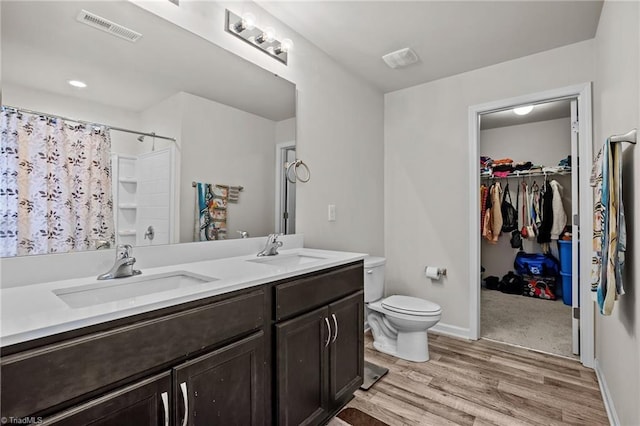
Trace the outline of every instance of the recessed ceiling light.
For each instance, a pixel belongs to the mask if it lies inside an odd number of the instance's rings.
[[[526,106],[520,107],[513,109],[514,114],[521,115],[521,116],[529,114],[533,109],[534,107],[533,105],[530,105]]]
[[[87,84],[81,81],[75,80],[70,80],[69,79],[68,84],[74,87],[81,88],[86,88],[87,86]]]

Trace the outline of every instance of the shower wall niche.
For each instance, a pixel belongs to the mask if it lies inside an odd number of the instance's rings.
[[[174,149],[171,147],[134,156],[112,154],[114,218],[116,231],[116,244],[129,244],[134,246],[167,244],[174,241],[172,209],[175,188]]]

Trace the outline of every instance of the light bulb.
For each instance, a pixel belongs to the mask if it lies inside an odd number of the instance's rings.
[[[244,29],[251,30],[255,27],[256,23],[256,16],[249,12],[242,14],[242,24]]]
[[[532,105],[527,105],[529,106],[525,106],[512,109],[514,113],[521,116],[529,114],[533,109],[535,107]]]
[[[290,51],[293,47],[293,43],[292,40],[287,38],[288,39],[283,39],[279,48],[279,52],[277,53],[286,53]]]
[[[258,36],[255,40],[256,44],[261,44],[267,42],[273,42],[275,39],[275,30],[271,27],[267,27],[260,36]]]
[[[246,30],[251,30],[255,27],[256,21],[255,15],[251,13],[247,12],[248,13],[243,14],[240,21],[233,25],[234,32],[240,33]]]
[[[266,27],[264,31],[263,36],[266,42],[272,42],[274,41],[276,37],[276,33],[274,28],[270,27]]]
[[[70,80],[69,79],[68,84],[74,87],[81,88],[86,88],[87,86],[87,84],[81,81],[77,80]]]

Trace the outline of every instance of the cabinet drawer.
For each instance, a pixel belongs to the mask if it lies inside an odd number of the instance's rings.
[[[275,320],[279,321],[327,304],[344,296],[363,289],[364,280],[363,261],[316,275],[305,277],[274,286],[275,300]]]
[[[2,416],[20,417],[35,414],[57,405],[182,358],[207,347],[262,327],[264,323],[265,291],[261,290],[238,296],[200,307],[106,331],[92,334],[2,358],[1,365],[2,386],[1,391]]]

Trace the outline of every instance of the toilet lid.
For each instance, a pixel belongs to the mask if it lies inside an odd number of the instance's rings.
[[[429,315],[436,314],[441,312],[441,308],[438,304],[422,299],[413,297],[397,295],[393,295],[383,300],[380,304],[386,309],[396,312],[411,315]]]

